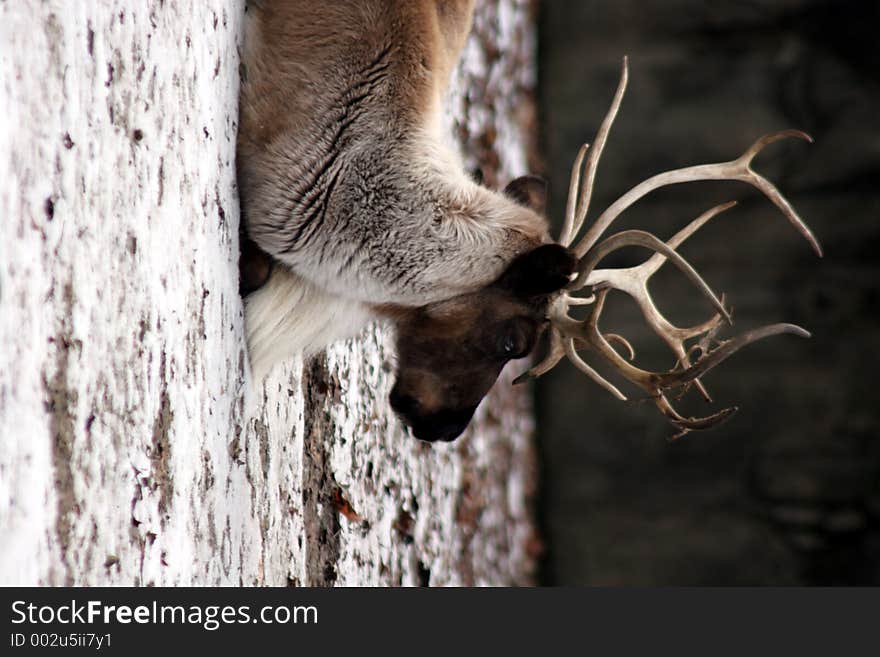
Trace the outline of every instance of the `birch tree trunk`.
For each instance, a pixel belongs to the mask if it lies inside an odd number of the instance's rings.
[[[427,445],[407,436],[386,406],[391,382],[389,334],[380,327],[311,361],[281,365],[259,386],[249,380],[241,301],[237,294],[238,216],[234,160],[243,1],[141,2],[0,0],[0,576],[0,583],[28,585],[365,585],[529,584],[537,543],[529,505],[535,477],[529,400],[505,372],[463,438],[450,445]],[[449,128],[491,184],[525,172],[531,122],[532,18],[528,0],[482,2],[449,102]]]

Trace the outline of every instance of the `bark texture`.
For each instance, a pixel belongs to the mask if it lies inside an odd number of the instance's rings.
[[[535,483],[529,398],[506,371],[463,438],[451,445],[428,446],[405,434],[386,406],[392,379],[389,335],[380,327],[315,359],[278,366],[264,383],[254,387],[248,378],[241,302],[237,294],[238,212],[234,165],[242,2],[29,2],[0,2],[0,306],[0,584],[51,585],[312,585],[525,584],[531,582],[536,542],[529,501]],[[490,183],[526,172],[533,82],[531,8],[524,0],[482,2],[449,102],[449,128]]]

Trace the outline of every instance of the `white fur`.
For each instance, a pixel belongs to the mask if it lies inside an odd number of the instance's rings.
[[[337,340],[348,338],[358,333],[373,317],[364,304],[327,293],[298,276],[282,265],[276,265],[267,283],[246,298],[247,338],[254,380],[260,382],[273,365],[298,353],[307,358]]]

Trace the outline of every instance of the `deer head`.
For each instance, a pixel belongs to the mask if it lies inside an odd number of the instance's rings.
[[[546,326],[550,295],[569,283],[576,261],[568,250],[556,244],[547,244],[530,251],[514,261],[497,281],[480,291],[415,309],[401,309],[394,318],[397,331],[397,378],[389,398],[392,408],[419,439],[430,441],[452,441],[463,432],[480,402],[492,386],[506,363],[529,355]]]
[[[573,245],[587,217],[598,162],[612,124],[621,103],[627,80],[627,62],[624,58],[620,83],[610,109],[598,131],[593,147],[583,145],[572,168],[566,215],[559,243],[571,247],[578,261],[576,278],[548,303],[548,318],[551,323],[549,352],[545,359],[516,380],[543,375],[565,357],[590,378],[619,399],[626,400],[626,396],[585,361],[578,352],[583,349],[598,358],[646,394],[678,431],[677,437],[688,432],[717,425],[735,413],[736,407],[727,408],[705,417],[685,417],[675,410],[668,398],[694,386],[707,400],[711,400],[699,377],[744,346],[762,338],[785,333],[809,338],[809,332],[792,324],[771,324],[724,341],[716,337],[724,323],[733,323],[723,295],[720,299],[675,249],[712,218],[736,204],[728,203],[709,209],[666,242],[649,233],[637,230],[622,231],[599,242],[599,238],[622,212],[651,191],[663,186],[702,180],[733,180],[748,183],[763,193],[776,206],[819,256],[823,255],[817,239],[774,185],[751,169],[751,162],[765,146],[790,136],[812,142],[807,134],[793,129],[761,137],[738,158],[727,162],[699,165],[657,174],[627,191],[598,216],[583,236]],[[677,359],[670,370],[661,372],[644,370],[630,363],[636,355],[626,338],[601,331],[599,322],[609,290],[623,291],[636,301],[649,327],[668,345]],[[682,270],[715,309],[716,314],[699,325],[683,328],[672,325],[657,308],[647,288],[648,281],[667,260]],[[628,246],[639,246],[657,252],[639,266],[622,269],[596,269],[601,260],[612,251]],[[590,306],[585,320],[574,319],[569,312],[575,306]],[[625,350],[626,359],[617,348]]]
[[[396,328],[397,377],[389,398],[391,407],[419,439],[430,441],[452,441],[464,431],[479,403],[492,386],[506,363],[529,355],[547,324],[548,304],[552,295],[569,283],[574,273],[576,260],[569,250],[557,244],[544,244],[518,257],[495,282],[476,292],[418,308],[383,308],[380,312],[391,317]],[[546,185],[541,179],[531,176],[515,179],[504,191],[508,196],[538,212],[543,213]]]

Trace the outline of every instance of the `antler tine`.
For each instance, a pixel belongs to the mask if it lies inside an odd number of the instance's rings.
[[[675,440],[692,431],[712,428],[724,422],[737,412],[738,407],[729,407],[708,416],[687,418],[681,415],[671,404],[662,392],[656,396],[654,400],[656,405],[661,412],[680,431],[670,439]]]
[[[693,365],[682,371],[665,373],[659,376],[658,381],[659,385],[665,389],[683,386],[701,376],[747,345],[768,337],[784,334],[790,334],[805,338],[811,337],[810,333],[801,327],[790,323],[778,323],[757,328],[721,342],[720,346],[704,354]]]
[[[583,162],[584,158],[589,147],[589,143],[584,143],[580,148],[573,164],[570,176],[570,181],[566,207],[564,224],[560,234],[559,243],[565,246],[569,246],[576,233],[574,229],[575,220],[578,209],[577,202]]]
[[[737,205],[737,201],[730,201],[713,207],[699,216],[669,239],[666,243],[671,249],[676,249],[698,230],[702,227],[710,220],[721,213]],[[647,262],[639,266],[644,268],[647,273],[645,279],[656,273],[666,261],[666,256],[661,253],[655,253]]]
[[[657,252],[648,260],[640,265],[624,269],[594,270],[587,278],[587,285],[606,285],[625,292],[634,298],[641,308],[643,313],[657,334],[665,339],[668,334],[683,340],[700,335],[716,326],[721,316],[720,314],[696,326],[685,328],[677,327],[668,322],[655,306],[647,288],[648,281],[668,259],[664,252]],[[667,247],[674,250],[712,218],[736,205],[735,201],[716,206],[702,214],[666,242]],[[721,308],[726,308],[723,294],[720,300]]]
[[[569,289],[576,290],[590,282],[590,275],[599,261],[613,251],[626,246],[642,246],[662,253],[685,274],[730,324],[730,317],[723,305],[708,285],[682,256],[652,234],[638,230],[628,230],[617,234],[604,240],[582,259],[578,265],[579,273],[576,279],[569,285]],[[629,282],[619,281],[611,281],[610,277],[593,282],[594,287],[603,284],[630,292],[635,286]],[[614,272],[623,273],[618,279],[635,278],[641,284],[641,276],[632,277],[631,270],[603,270],[603,274]]]
[[[586,161],[584,182],[577,197],[577,204],[571,207],[573,196],[569,197],[568,201],[572,214],[572,221],[570,226],[566,216],[566,222],[569,232],[563,231],[563,238],[559,241],[567,247],[579,233],[587,216],[599,161],[612,125],[620,107],[626,88],[628,80],[628,59],[625,55],[622,62],[620,80],[610,107],[597,132],[593,148],[590,151]],[[573,187],[577,187],[574,176],[573,171],[572,179]],[[580,172],[580,162],[576,162],[577,168]]]
[[[813,144],[813,138],[805,132],[800,130],[789,129],[765,135],[756,140],[736,162],[740,165],[742,172],[741,180],[750,184],[760,191],[775,204],[799,233],[807,240],[818,257],[823,257],[823,249],[809,227],[800,217],[789,202],[770,181],[751,169],[751,161],[768,145],[786,138],[796,138]]]
[[[549,349],[547,354],[543,360],[525,372],[516,377],[513,381],[514,385],[520,384],[532,378],[537,378],[554,368],[565,355],[565,351],[563,343],[563,339],[558,329],[552,326],[550,328]]]
[[[628,351],[628,357],[631,362],[635,359],[635,350],[629,341],[621,335],[613,333],[608,333],[604,335],[608,342],[614,344],[619,344]]]
[[[627,397],[615,386],[609,382],[584,361],[580,357],[575,348],[573,339],[569,339],[564,342],[566,355],[575,366],[589,376],[595,382],[610,392],[621,401],[627,401]]]
[[[577,256],[581,257],[595,245],[601,235],[615,219],[634,203],[652,191],[660,187],[687,182],[711,180],[735,180],[748,183],[760,191],[779,208],[789,221],[810,244],[815,252],[821,257],[822,249],[812,232],[774,185],[765,178],[752,170],[750,165],[755,156],[766,146],[783,138],[794,137],[809,141],[813,141],[805,132],[794,130],[788,130],[763,136],[753,144],[739,158],[726,162],[693,166],[657,174],[637,185],[620,197],[599,216],[574,249]]]

